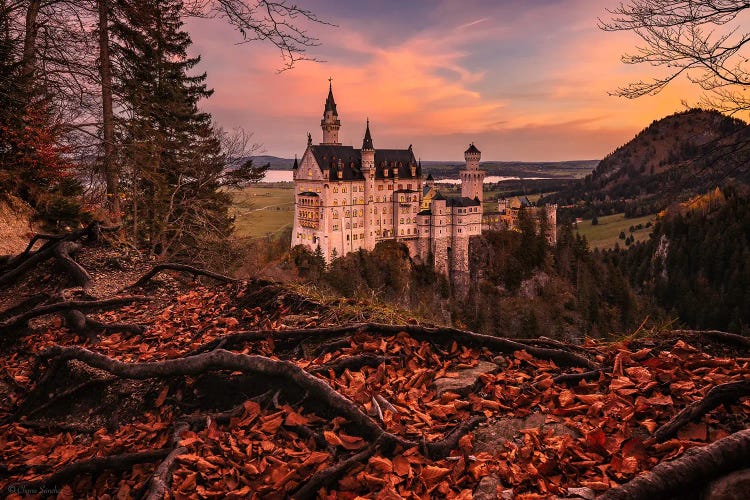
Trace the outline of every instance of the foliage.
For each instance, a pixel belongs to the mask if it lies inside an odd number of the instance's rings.
[[[746,333],[750,328],[750,296],[746,293],[750,288],[750,194],[745,186],[725,188],[694,199],[690,202],[672,207],[657,224],[649,241],[635,244],[627,251],[613,252],[612,257],[629,277],[631,283],[645,294],[653,296],[661,306],[677,315],[682,322],[691,327],[717,329]]]

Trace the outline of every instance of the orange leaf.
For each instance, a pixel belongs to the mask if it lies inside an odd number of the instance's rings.
[[[391,473],[393,470],[393,465],[391,461],[386,458],[381,457],[377,456],[372,456],[369,461],[369,465],[371,465],[375,471],[382,473]]]
[[[324,436],[326,440],[330,445],[339,446],[343,446],[343,444],[341,440],[334,432],[330,431],[324,431]]]
[[[165,401],[169,391],[169,386],[167,385],[162,389],[157,398],[155,402],[155,406],[158,407],[162,406]]]
[[[288,426],[296,426],[305,425],[309,424],[309,419],[294,411],[290,411],[284,420],[284,424]]]
[[[397,455],[392,461],[394,472],[398,475],[404,477],[408,477],[411,471],[411,467],[408,460],[402,455]]]
[[[450,469],[430,465],[426,465],[423,469],[420,475],[420,477],[428,487],[437,483],[444,478],[450,474]]]
[[[360,437],[345,435],[347,434],[340,433],[339,436],[343,447],[348,450],[356,450],[362,448],[366,444],[364,439]]]

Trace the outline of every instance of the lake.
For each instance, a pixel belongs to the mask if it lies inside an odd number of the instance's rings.
[[[262,182],[274,183],[277,182],[293,182],[293,172],[290,170],[268,170]],[[483,183],[495,183],[516,180],[521,180],[521,178],[512,176],[486,176]],[[437,183],[448,184],[460,184],[460,179],[442,179],[434,181]],[[548,177],[525,177],[524,180],[542,180],[549,179]]]

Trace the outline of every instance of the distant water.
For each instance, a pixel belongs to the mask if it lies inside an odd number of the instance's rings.
[[[293,172],[289,170],[268,170],[262,182],[267,182],[271,183],[276,182],[293,182]],[[495,183],[514,180],[520,180],[520,177],[490,176],[486,176],[483,183]],[[460,179],[442,179],[435,181],[436,183],[451,184],[460,184]],[[547,177],[524,177],[525,180],[541,180],[552,179]]]

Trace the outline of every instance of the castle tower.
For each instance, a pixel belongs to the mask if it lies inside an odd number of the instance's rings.
[[[338,132],[340,128],[340,124],[332,91],[332,79],[329,77],[329,93],[326,100],[323,117],[321,121],[321,126],[323,133],[323,139],[322,144],[337,145],[342,145],[338,140]]]
[[[375,190],[375,152],[369,126],[369,120],[368,118],[361,151],[361,169],[365,180],[364,187],[364,199],[367,204],[372,203]],[[370,236],[371,228],[375,229],[375,217],[368,208],[364,213],[364,226],[365,242],[366,248],[370,249],[374,248],[376,239],[375,235]]]
[[[477,198],[481,203],[483,199],[483,184],[485,172],[479,169],[479,164],[481,157],[481,153],[472,142],[469,147],[465,152],[466,167],[460,173],[462,197],[467,197],[472,199]]]

